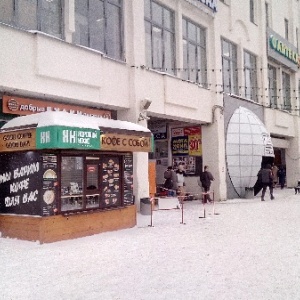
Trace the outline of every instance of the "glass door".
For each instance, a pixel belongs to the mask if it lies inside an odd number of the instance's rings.
[[[99,158],[91,157],[92,158],[88,157],[86,159],[86,188],[85,192],[86,196],[86,208],[94,208],[99,207],[99,200],[100,196],[99,189]]]

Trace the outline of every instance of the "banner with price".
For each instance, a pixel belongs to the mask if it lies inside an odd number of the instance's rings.
[[[195,134],[197,135],[189,135],[188,138],[189,151],[189,155],[194,156],[202,156],[202,146],[201,135],[199,134]]]

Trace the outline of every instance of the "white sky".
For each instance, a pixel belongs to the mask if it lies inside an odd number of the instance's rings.
[[[261,202],[259,197],[252,199],[232,200],[216,204],[216,211],[220,215],[211,215],[212,205],[208,206],[207,219],[198,218],[203,215],[202,207],[197,200],[186,202],[184,209],[184,221],[186,225],[181,224],[181,210],[163,210],[153,211],[153,227],[148,227],[150,216],[138,214],[138,225],[131,229],[105,233],[83,238],[41,245],[37,243],[12,239],[0,238],[0,300],[33,299],[66,299],[137,300],[180,299],[229,300],[300,299],[300,220],[299,216],[300,206],[300,195],[295,195],[292,189],[280,190],[276,189],[274,194],[276,199],[271,202],[267,196],[265,202]]]

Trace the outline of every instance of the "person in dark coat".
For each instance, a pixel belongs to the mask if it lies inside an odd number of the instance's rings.
[[[269,164],[266,165],[266,166],[259,171],[258,176],[261,180],[262,186],[262,192],[261,201],[265,201],[264,198],[267,188],[269,187],[270,192],[270,196],[271,200],[273,200],[275,199],[273,195],[273,181],[272,166]]]
[[[172,196],[176,195],[177,185],[177,176],[172,166],[169,166],[165,172],[164,173],[165,182],[164,184],[164,188],[168,190],[168,194],[172,195]]]
[[[283,189],[285,184],[286,174],[283,166],[280,166],[280,167],[277,173],[279,182],[281,189]]]
[[[204,167],[204,171],[201,176],[201,182],[203,190],[205,194],[203,199],[204,203],[207,203],[207,201],[212,202],[212,199],[210,198],[210,194],[209,194],[211,183],[214,179],[214,178],[210,171],[209,173],[209,168],[210,167],[206,166]]]

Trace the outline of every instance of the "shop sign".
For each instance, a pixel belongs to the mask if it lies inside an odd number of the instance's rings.
[[[199,126],[195,127],[185,127],[184,130],[184,135],[190,135],[201,134],[201,127],[197,127]]]
[[[25,130],[20,130],[0,133],[0,151],[2,152],[6,152],[32,150],[36,148],[36,134],[35,129],[29,129]]]
[[[184,129],[182,128],[173,128],[171,131],[171,136],[174,137],[184,136],[185,135],[184,133]]]
[[[131,135],[115,134],[109,133],[105,133],[107,134],[101,134],[100,141],[100,150],[108,150],[125,151],[136,152],[134,151],[145,152],[151,152],[152,150],[152,138],[150,137],[143,137]]]
[[[99,150],[100,144],[100,131],[95,129],[80,128],[74,127],[52,126],[44,127],[35,129],[37,130],[36,136],[37,140],[36,144],[38,149],[53,149],[57,148],[62,149],[84,149],[89,150],[93,149],[95,150]]]
[[[205,5],[210,8],[213,12],[217,12],[217,0],[185,0],[188,2],[197,6],[199,6],[196,4],[201,3]]]
[[[40,200],[42,188],[41,181],[42,172],[40,155],[38,153],[31,151],[27,152],[17,153],[8,153],[0,155],[1,162],[0,169],[0,188],[1,192],[0,199],[0,213],[26,214],[33,215],[41,215],[41,205]]]
[[[269,39],[270,45],[271,48],[281,55],[285,57],[291,61],[299,66],[300,66],[300,58],[299,54],[295,51],[292,50],[288,45],[283,42],[278,38],[277,39],[274,35],[270,35]]]
[[[274,157],[274,151],[273,146],[270,135],[268,134],[270,133],[264,132],[263,131],[262,135],[264,147],[264,156],[270,157]]]
[[[39,100],[12,96],[4,95],[2,101],[2,105],[3,113],[22,115],[26,115],[48,111],[62,111],[70,113],[88,116],[106,118],[111,119],[111,111],[83,107],[74,105],[65,104]]]
[[[167,139],[167,128],[165,122],[164,124],[156,123],[158,124],[153,124],[151,127],[151,132],[153,133],[154,139],[155,140],[160,140]]]
[[[188,136],[182,136],[180,137],[173,137],[171,141],[172,153],[174,155],[188,155],[189,153],[189,149]]]

